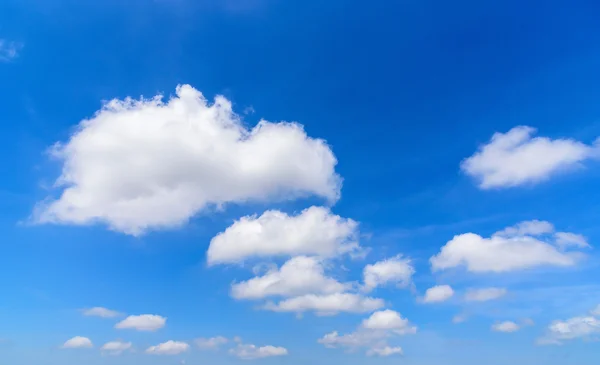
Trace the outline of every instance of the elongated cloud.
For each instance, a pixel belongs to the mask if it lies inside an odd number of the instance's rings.
[[[251,360],[270,357],[283,356],[288,355],[288,351],[286,348],[282,347],[268,345],[266,346],[258,346],[251,344],[247,344],[239,343],[236,347],[232,348],[229,352],[233,355],[241,359],[246,360]]]
[[[140,331],[144,331],[153,332],[164,327],[166,323],[167,318],[157,315],[153,315],[146,314],[142,315],[135,315],[129,316],[120,322],[115,325],[115,328],[120,329],[134,329]]]
[[[424,304],[425,303],[437,303],[446,301],[451,298],[454,294],[454,290],[448,285],[439,285],[430,288],[426,290],[425,294],[422,300]]]
[[[359,313],[368,313],[383,307],[385,303],[382,299],[362,296],[358,294],[348,293],[336,293],[332,294],[322,295],[309,294],[288,299],[276,303],[267,303],[264,308],[265,309],[277,312],[290,312],[301,313],[309,311],[313,311],[320,315],[333,315],[340,312]]]
[[[66,341],[62,346],[63,349],[89,348],[92,348],[93,346],[92,342],[89,338],[80,336],[76,336]]]
[[[170,340],[169,341],[147,348],[145,352],[152,355],[175,355],[180,354],[189,350],[189,344],[182,342]]]
[[[164,102],[160,95],[150,99],[135,100],[131,99],[109,101],[89,119],[81,121],[74,134],[65,143],[56,143],[51,152],[52,156],[62,162],[62,173],[55,185],[64,190],[58,199],[44,201],[37,206],[33,219],[39,223],[81,224],[104,223],[114,230],[133,235],[140,235],[149,230],[177,227],[185,223],[197,213],[229,203],[242,203],[250,201],[280,201],[306,196],[320,196],[333,203],[340,197],[341,179],[335,172],[336,158],[325,141],[308,137],[301,125],[294,123],[260,121],[253,129],[247,129],[239,117],[233,112],[231,102],[220,95],[211,105],[199,91],[188,85],[177,86],[176,95]]]
[[[208,265],[223,263],[238,263],[250,258],[305,255],[313,255],[325,257],[330,257],[355,252],[360,249],[358,242],[358,223],[350,219],[346,219],[333,214],[326,208],[313,206],[294,216],[276,210],[268,211],[259,216],[247,216],[238,220],[231,226],[211,240],[207,255]]]
[[[598,141],[595,145],[588,145],[572,139],[552,139],[545,137],[531,137],[537,129],[526,126],[518,126],[505,133],[495,133],[487,144],[481,146],[476,153],[461,163],[461,169],[467,174],[477,179],[480,189],[505,188],[528,184],[537,183],[547,179],[559,172],[568,170],[579,165],[587,159],[598,157],[599,147]]]

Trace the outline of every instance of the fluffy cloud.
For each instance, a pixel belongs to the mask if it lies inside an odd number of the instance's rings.
[[[112,318],[120,316],[121,314],[120,312],[101,307],[96,307],[92,308],[83,310],[83,315],[86,316],[92,316],[104,318]]]
[[[104,352],[113,355],[119,355],[125,351],[126,351],[132,348],[132,343],[130,342],[112,341],[103,345],[101,349]]]
[[[234,298],[239,299],[257,299],[272,296],[294,296],[319,293],[328,294],[341,292],[349,288],[349,285],[343,284],[332,278],[325,276],[322,261],[313,257],[299,256],[291,259],[282,265],[280,269],[273,269],[268,271],[265,275],[232,285],[231,293]]]
[[[576,317],[568,319],[564,321],[558,320],[551,323],[547,330],[546,335],[538,340],[538,343],[543,345],[550,344],[560,345],[565,341],[577,339],[597,339],[600,334],[600,319],[592,316],[586,316],[584,317]]]
[[[229,350],[230,353],[241,359],[250,360],[269,357],[280,356],[284,356],[288,354],[288,350],[284,347],[266,346],[258,347],[252,344],[245,344],[239,343],[237,346]]]
[[[442,302],[447,300],[451,298],[454,294],[454,290],[448,285],[438,285],[440,286],[435,286],[431,288],[427,289],[425,295],[422,300],[425,303],[433,303]]]
[[[382,299],[367,297],[352,293],[335,293],[333,294],[321,295],[309,294],[288,299],[276,303],[267,303],[264,308],[268,310],[279,312],[289,312],[302,313],[308,311],[314,311],[319,315],[333,315],[340,312],[361,313],[371,312],[384,306],[384,302]]]
[[[393,348],[387,345],[387,339],[395,335],[402,335],[413,334],[417,332],[417,328],[411,325],[408,320],[404,318],[397,312],[390,310],[384,310],[372,314],[369,318],[365,319],[356,331],[341,336],[336,330],[327,334],[318,340],[319,343],[329,348],[346,348],[350,350],[355,350],[359,348],[367,348],[367,354],[371,355],[388,356],[394,354],[401,354],[402,350],[397,347]]]
[[[208,264],[227,263],[236,263],[252,257],[292,256],[301,255],[333,256],[356,251],[360,248],[357,241],[358,231],[358,223],[350,219],[346,219],[333,214],[326,208],[313,206],[294,216],[290,216],[285,213],[274,210],[264,212],[261,216],[249,216],[243,217],[211,240],[207,255]]]
[[[366,266],[363,271],[364,283],[364,287],[365,291],[370,291],[379,286],[382,286],[389,283],[395,283],[400,287],[405,287],[411,284],[412,277],[415,272],[410,259],[406,258],[402,258],[402,254],[395,257],[381,261]]]
[[[129,316],[120,322],[115,325],[115,328],[120,329],[134,329],[140,331],[155,331],[164,327],[166,323],[167,318],[157,315],[143,314],[145,315],[135,315]]]
[[[370,349],[367,351],[367,355],[370,356],[380,356],[385,357],[397,354],[402,355],[403,351],[401,347],[394,347],[387,346],[379,348],[378,347]]]
[[[548,227],[542,229],[539,221],[535,224],[531,221],[497,232],[487,239],[474,233],[467,233],[458,235],[444,245],[438,254],[429,259],[433,271],[448,269],[463,266],[470,272],[505,272],[526,269],[541,266],[574,266],[583,255],[581,252],[565,251],[564,247],[555,242],[554,236],[547,237]]]
[[[94,346],[93,345],[90,339],[85,337],[77,336],[66,341],[62,346],[63,349],[87,348],[91,348]]]
[[[554,225],[546,221],[534,220],[528,221],[523,221],[513,226],[508,227],[502,230],[495,233],[496,236],[510,237],[527,235],[536,236],[547,234],[554,232]]]
[[[147,348],[145,352],[149,354],[158,355],[176,355],[185,352],[189,350],[189,344],[182,342],[169,340],[169,341],[162,343],[158,345]]]
[[[7,62],[17,57],[20,49],[22,48],[22,44],[13,41],[9,41],[4,39],[0,39],[0,62]]]
[[[514,322],[510,321],[506,321],[498,323],[497,323],[492,326],[492,330],[498,332],[500,332],[509,333],[518,331],[520,328],[520,326]]]
[[[228,343],[228,339],[224,337],[220,336],[215,336],[217,337],[207,338],[199,338],[194,341],[197,346],[202,349],[216,349],[225,344]]]
[[[465,300],[470,301],[483,302],[498,299],[506,295],[507,289],[491,287],[489,288],[473,289],[469,289],[465,295]]]
[[[232,110],[231,102],[221,96],[216,97],[213,104],[209,104],[199,91],[188,85],[177,86],[175,96],[163,103],[161,95],[148,99],[134,100],[130,98],[108,102],[89,119],[81,121],[75,132],[66,143],[57,143],[51,151],[53,157],[63,162],[62,173],[54,185],[64,189],[58,199],[40,203],[34,213],[34,220],[43,223],[81,224],[104,223],[114,230],[139,236],[150,229],[172,228],[184,224],[197,213],[229,203],[282,200],[312,195],[321,196],[334,203],[340,196],[341,179],[335,172],[336,158],[325,141],[308,137],[301,125],[294,123],[260,121],[257,126],[249,130]]]
[[[526,126],[518,126],[505,133],[495,133],[488,144],[484,145],[472,156],[462,161],[461,168],[465,173],[479,180],[479,187],[483,189],[512,187],[530,183],[536,183],[547,179],[554,174],[560,171],[575,167],[587,159],[597,156],[598,152],[598,143],[592,146],[570,139],[552,139],[545,137],[531,138],[537,129]]]
[[[397,334],[413,334],[417,332],[417,328],[411,325],[407,319],[402,317],[399,312],[387,309],[388,310],[379,311],[374,313],[367,319],[363,321],[362,326],[364,328],[374,330],[390,330]]]

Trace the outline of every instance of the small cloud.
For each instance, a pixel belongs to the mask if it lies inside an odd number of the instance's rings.
[[[120,312],[101,307],[92,307],[94,308],[84,309],[82,312],[84,316],[92,316],[104,318],[112,318],[117,317],[123,315]]]
[[[520,328],[520,326],[514,322],[510,321],[504,321],[506,322],[497,323],[492,326],[492,330],[496,332],[499,332],[510,333],[518,331]]]
[[[471,302],[475,301],[476,302],[483,302],[498,299],[506,295],[507,289],[502,288],[489,287],[491,288],[475,289],[469,289],[465,295],[465,300]]]
[[[269,357],[282,356],[288,355],[288,351],[285,347],[266,346],[258,347],[252,344],[244,344],[240,343],[234,348],[230,349],[230,353],[235,356],[241,359],[246,360],[250,360]]]
[[[452,319],[452,323],[457,324],[465,322],[468,318],[469,317],[465,314],[457,314],[459,315],[455,315]]]
[[[66,349],[87,348],[91,348],[94,346],[93,345],[90,339],[85,337],[77,336],[68,340],[63,344],[61,348]]]
[[[199,338],[194,341],[197,346],[202,349],[210,349],[214,350],[219,348],[220,346],[225,344],[228,343],[228,339],[224,337],[220,336],[215,336],[217,337],[207,338]]]
[[[422,299],[422,303],[436,303],[443,302],[451,298],[454,294],[454,290],[448,285],[438,285],[440,286],[435,286],[426,290],[425,295]]]
[[[183,342],[169,340],[169,341],[162,343],[158,345],[149,347],[146,351],[147,354],[160,355],[176,355],[185,352],[189,350],[189,346],[187,343]]]
[[[125,351],[129,350],[133,347],[131,342],[112,341],[103,345],[101,349],[102,352],[107,353],[111,355],[119,355]]]
[[[134,329],[140,331],[148,331],[152,332],[162,328],[165,326],[167,318],[157,315],[143,314],[145,315],[135,315],[129,316],[122,321],[116,324],[115,327],[117,329]]]

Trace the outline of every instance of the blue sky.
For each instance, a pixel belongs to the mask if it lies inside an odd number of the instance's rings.
[[[600,117],[600,26],[596,20],[600,5],[592,1],[483,2],[479,1],[353,1],[199,0],[65,1],[5,0],[0,3],[0,125],[1,171],[0,362],[15,365],[239,364],[247,361],[267,364],[402,363],[413,365],[528,364],[598,364],[600,352],[595,342],[600,336],[600,257],[594,248],[599,239]]]

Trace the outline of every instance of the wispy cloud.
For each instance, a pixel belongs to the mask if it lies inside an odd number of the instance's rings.
[[[0,39],[0,62],[8,62],[14,59],[14,58],[18,57],[19,53],[23,46],[22,43],[17,42],[13,41],[9,41],[5,39]]]

